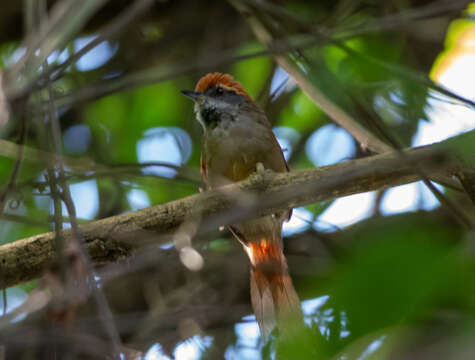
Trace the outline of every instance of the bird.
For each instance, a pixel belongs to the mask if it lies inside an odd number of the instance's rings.
[[[215,72],[204,75],[197,83],[194,91],[182,90],[182,93],[194,101],[194,112],[203,129],[202,148],[200,166],[201,176],[206,189],[214,189],[246,179],[253,173],[266,171],[277,172],[285,172],[289,171],[283,152],[272,130],[271,124],[264,112],[238,82],[229,74]],[[252,307],[262,335],[266,340],[276,327],[281,331],[285,324],[296,318],[301,318],[300,301],[289,274],[287,262],[283,252],[282,224],[291,217],[291,209],[277,213],[246,220],[228,227],[233,236],[241,243],[250,260],[250,294]]]

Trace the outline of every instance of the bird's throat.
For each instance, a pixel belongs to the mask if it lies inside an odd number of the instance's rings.
[[[201,117],[206,127],[206,128],[213,129],[217,127],[221,120],[221,114],[214,108],[206,108],[201,110]]]

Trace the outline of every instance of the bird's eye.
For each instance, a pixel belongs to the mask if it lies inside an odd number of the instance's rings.
[[[217,95],[221,95],[225,92],[224,91],[222,87],[217,87],[216,89],[216,93]]]

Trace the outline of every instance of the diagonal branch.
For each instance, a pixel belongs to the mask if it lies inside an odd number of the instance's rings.
[[[336,123],[346,130],[361,144],[363,148],[367,148],[377,153],[390,151],[391,147],[385,143],[361,125],[344,110],[333,102],[310,81],[305,73],[290,59],[288,55],[274,55],[274,57],[277,63],[289,74],[299,87],[305,93]],[[258,40],[271,48],[274,40],[272,35],[260,20],[256,17],[248,6],[239,0],[229,0],[232,5],[245,17]]]
[[[92,260],[95,264],[115,261],[131,254],[133,249],[141,246],[144,242],[163,243],[171,241],[171,236],[184,221],[200,216],[205,219],[200,228],[200,233],[215,229],[220,225],[228,224],[258,215],[273,213],[280,209],[306,205],[312,203],[413,182],[421,179],[418,171],[414,169],[414,163],[430,175],[456,175],[460,170],[461,163],[457,156],[447,156],[451,154],[468,153],[465,145],[475,143],[475,131],[473,131],[434,145],[406,150],[405,155],[410,162],[401,159],[400,154],[392,152],[323,167],[273,175],[271,180],[261,179],[255,176],[239,183],[227,186],[215,191],[198,194],[164,204],[88,223],[78,229],[87,246]],[[5,286],[11,286],[41,276],[43,269],[54,260],[54,232],[37,235],[0,246],[0,272],[3,276]],[[464,159],[464,166],[473,166],[475,159]],[[65,230],[63,235],[66,241],[73,236],[70,230]],[[255,196],[246,196],[250,191]]]

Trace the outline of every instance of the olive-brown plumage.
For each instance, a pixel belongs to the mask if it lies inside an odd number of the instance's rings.
[[[207,188],[214,188],[244,179],[256,171],[258,164],[262,164],[263,168],[278,172],[288,171],[288,167],[280,147],[272,131],[271,126],[265,114],[252,100],[239,83],[228,74],[212,73],[204,76],[198,81],[194,92],[188,91],[182,92],[194,100],[197,119],[204,129],[201,159],[201,175]],[[300,303],[287,270],[287,265],[283,252],[281,233],[282,222],[289,218],[289,212],[255,218],[232,226],[230,230],[243,245],[250,259],[251,265],[251,302],[262,333],[265,337],[278,325],[287,318],[295,316],[300,317]]]

